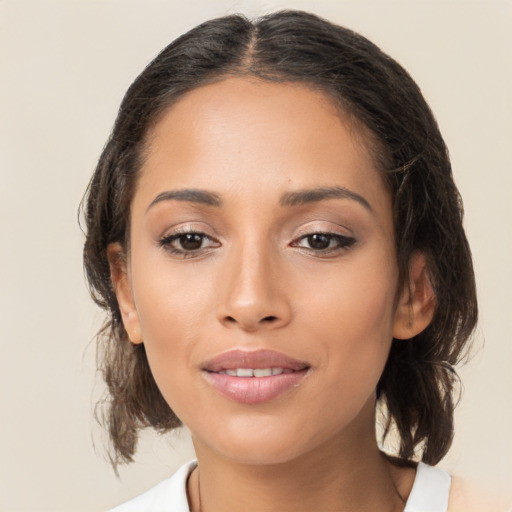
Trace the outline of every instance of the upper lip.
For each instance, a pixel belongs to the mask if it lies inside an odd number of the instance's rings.
[[[231,369],[244,368],[258,369],[269,368],[280,368],[292,370],[301,370],[309,368],[310,365],[302,361],[297,360],[279,352],[272,350],[264,349],[249,351],[236,349],[227,351],[206,361],[202,366],[202,369],[209,372],[218,372]]]

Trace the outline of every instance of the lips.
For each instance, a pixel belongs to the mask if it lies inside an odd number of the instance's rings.
[[[202,367],[203,375],[208,383],[217,391],[234,401],[245,404],[256,404],[271,401],[298,386],[302,381],[310,368],[308,364],[272,350],[263,350],[251,351],[233,350],[224,353],[206,362]]]
[[[218,372],[240,368],[264,369],[265,368],[281,368],[294,371],[301,370],[310,366],[307,363],[296,360],[281,353],[271,350],[263,350],[251,351],[233,350],[224,353],[206,362],[202,367],[203,370],[210,372]]]

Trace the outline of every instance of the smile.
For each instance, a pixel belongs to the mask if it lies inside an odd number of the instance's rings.
[[[243,404],[258,404],[271,401],[292,390],[301,384],[310,369],[310,365],[287,356],[278,352],[267,350],[249,351],[233,350],[222,354],[205,363],[202,367],[202,373],[205,379],[212,388],[227,398]]]
[[[226,374],[231,376],[242,377],[246,378],[249,377],[254,377],[258,378],[263,377],[267,377],[275,375],[279,375],[285,373],[290,373],[294,371],[289,369],[281,368],[257,368],[253,369],[249,368],[239,368],[233,369],[224,370],[217,373]]]

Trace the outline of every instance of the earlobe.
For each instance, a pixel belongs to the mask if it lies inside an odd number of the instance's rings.
[[[430,323],[433,317],[436,305],[435,296],[428,274],[428,269],[425,257],[422,253],[417,252],[412,256],[409,269],[409,280],[404,286],[396,309],[393,330],[393,337],[399,339],[409,339],[415,336],[424,330]]]
[[[119,243],[111,243],[107,248],[107,257],[109,262],[112,285],[118,302],[124,326],[130,340],[134,344],[138,344],[142,343],[142,336],[138,314],[133,297],[130,280],[127,267],[126,257],[123,249]]]

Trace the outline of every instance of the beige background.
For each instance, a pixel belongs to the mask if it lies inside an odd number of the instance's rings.
[[[92,419],[92,402],[102,391],[101,379],[95,375],[93,335],[102,318],[87,296],[81,265],[82,236],[76,222],[76,209],[113,122],[122,94],[143,66],[168,42],[203,20],[238,10],[252,16],[283,7],[305,8],[363,33],[407,67],[421,86],[438,119],[452,155],[457,180],[465,201],[467,230],[474,253],[482,314],[476,343],[486,346],[462,372],[466,392],[457,414],[457,439],[444,467],[493,487],[507,487],[512,481],[512,312],[511,138],[512,132],[512,3],[508,1],[344,1],[340,0],[266,1],[38,1],[0,0],[0,405],[0,511],[99,511],[125,500],[165,477],[193,454],[186,433],[175,437],[174,442],[146,435],[135,465],[122,471],[118,481],[101,454],[102,435]]]

